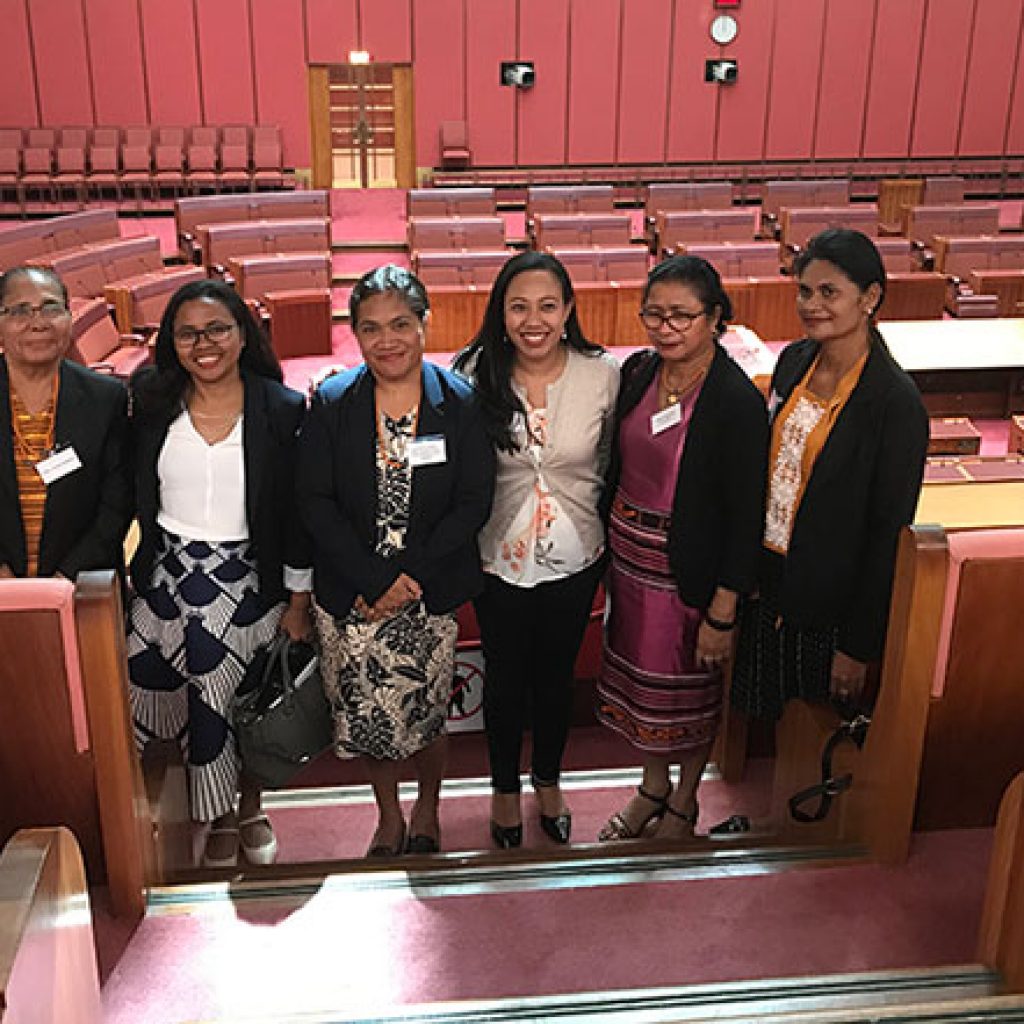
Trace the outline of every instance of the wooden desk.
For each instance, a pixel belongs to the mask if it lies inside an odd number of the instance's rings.
[[[918,384],[930,415],[999,417],[1024,411],[1024,319],[982,319],[978,320],[943,320],[923,322],[885,322],[882,332],[894,357]]]
[[[915,524],[939,524],[948,529],[973,529],[1024,526],[1024,480],[992,482],[969,481],[962,478],[958,481],[926,483],[922,489],[915,517]]]
[[[971,271],[968,276],[968,282],[975,293],[982,294],[994,294],[997,299],[997,312],[1000,317],[1020,317],[1024,312],[1024,269],[995,269]]]

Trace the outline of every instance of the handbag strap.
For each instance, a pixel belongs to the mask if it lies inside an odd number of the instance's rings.
[[[826,743],[821,756],[821,782],[800,791],[788,800],[789,811],[793,819],[802,823],[813,823],[823,820],[829,812],[834,798],[849,788],[854,780],[851,772],[838,777],[834,777],[832,761],[835,751],[840,744],[848,741],[854,743],[858,749],[862,749],[865,742],[870,719],[867,715],[859,714],[852,718],[841,721]],[[803,810],[802,805],[818,798],[818,806],[812,811]]]

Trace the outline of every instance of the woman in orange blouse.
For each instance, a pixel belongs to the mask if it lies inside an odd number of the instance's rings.
[[[773,374],[769,408],[772,424],[767,503],[759,597],[744,610],[732,686],[732,704],[749,714],[777,718],[789,698],[856,704],[863,702],[868,665],[881,659],[900,527],[912,521],[921,484],[928,439],[928,418],[916,386],[892,358],[874,321],[885,296],[886,274],[877,248],[865,235],[848,229],[830,229],[814,237],[794,263],[798,286],[797,306],[807,337],[785,348]]]
[[[71,340],[71,319],[65,287],[57,275],[43,268],[15,267],[0,276],[0,450],[0,577],[47,576],[62,575],[72,580],[83,569],[122,568],[122,546],[131,516],[130,479],[126,462],[127,399],[125,386],[113,378],[102,376],[65,359]]]

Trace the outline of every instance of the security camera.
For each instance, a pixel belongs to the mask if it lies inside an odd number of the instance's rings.
[[[738,61],[729,59],[708,59],[705,65],[705,81],[721,84],[730,84],[736,82],[738,75]]]
[[[525,89],[535,85],[535,71],[533,62],[501,62],[501,84]]]

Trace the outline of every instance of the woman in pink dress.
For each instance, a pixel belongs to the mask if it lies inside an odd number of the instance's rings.
[[[642,758],[643,782],[626,806],[611,816],[598,837],[603,840],[638,838],[657,821],[656,837],[669,839],[692,834],[697,818],[696,790],[718,726],[723,698],[723,671],[732,655],[738,600],[755,585],[764,501],[768,432],[766,408],[760,393],[719,343],[732,309],[716,270],[704,259],[678,255],[656,266],[649,276],[640,313],[652,346],[631,356],[623,366],[609,487],[611,568],[608,583],[611,609],[598,697],[598,717],[635,747]],[[670,769],[679,764],[679,782],[673,787]]]

